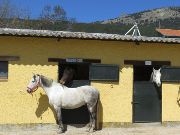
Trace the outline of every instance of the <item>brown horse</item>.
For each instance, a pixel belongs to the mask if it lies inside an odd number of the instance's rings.
[[[75,74],[75,70],[74,69],[70,67],[66,67],[63,73],[63,75],[60,80],[60,83],[64,85],[69,86],[71,85]]]

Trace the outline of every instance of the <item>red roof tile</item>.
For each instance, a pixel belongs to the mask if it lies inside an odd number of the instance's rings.
[[[168,36],[180,36],[180,30],[164,29],[156,29],[157,31],[163,35]]]

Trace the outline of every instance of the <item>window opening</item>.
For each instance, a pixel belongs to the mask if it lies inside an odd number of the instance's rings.
[[[89,80],[89,64],[84,64],[84,63],[82,64],[59,64],[59,77],[58,81],[63,77],[63,73],[66,68],[70,68],[74,70],[72,79],[65,83],[65,86],[71,87],[71,86],[73,82],[73,80]]]
[[[0,61],[0,79],[8,79],[8,61]]]
[[[134,81],[150,81],[152,71],[153,71],[153,67],[154,67],[155,70],[156,68],[156,70],[160,68],[160,66],[140,66],[134,66]]]

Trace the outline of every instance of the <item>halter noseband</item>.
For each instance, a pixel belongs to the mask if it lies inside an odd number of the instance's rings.
[[[30,88],[31,93],[29,94],[31,94],[37,90],[40,85],[41,74],[39,77],[39,81],[36,86],[32,87],[34,88],[27,87],[29,90]]]

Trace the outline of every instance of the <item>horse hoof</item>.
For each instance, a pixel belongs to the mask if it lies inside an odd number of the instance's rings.
[[[57,133],[58,134],[64,133],[64,130],[58,130]]]
[[[87,129],[87,132],[92,133],[95,131],[91,128],[92,129]]]
[[[90,130],[92,129],[88,128],[87,127],[86,132],[90,132]]]

